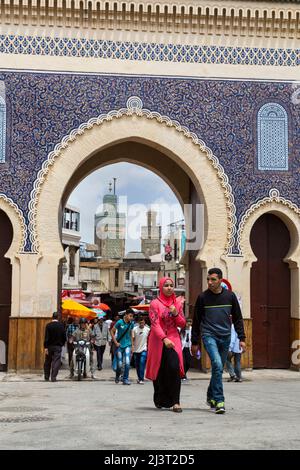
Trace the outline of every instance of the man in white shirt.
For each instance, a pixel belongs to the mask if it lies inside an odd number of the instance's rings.
[[[191,341],[192,325],[192,321],[191,319],[187,319],[185,329],[181,331],[181,339],[183,355],[184,367],[185,377],[181,380],[187,380],[187,375],[186,375],[189,369],[190,368],[192,355],[191,354],[191,348],[192,344]]]
[[[226,362],[226,367],[230,377],[227,382],[242,382],[241,369],[241,357],[243,350],[240,346],[240,341],[236,331],[232,323],[231,330],[231,340],[228,354]],[[231,361],[233,357],[234,361],[234,368]]]
[[[147,357],[147,340],[150,330],[150,329],[146,324],[144,319],[140,316],[138,323],[138,325],[134,327],[133,332],[133,342],[134,360],[138,378],[137,383],[144,384],[144,376]]]
[[[99,371],[102,370],[103,357],[106,346],[106,344],[108,340],[108,327],[106,323],[101,318],[99,319],[94,319],[94,322],[93,333],[95,336],[95,340],[94,347],[96,351],[97,357],[97,367]]]

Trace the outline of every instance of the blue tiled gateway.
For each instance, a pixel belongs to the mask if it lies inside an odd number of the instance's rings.
[[[60,236],[59,214],[73,188],[92,170],[117,160],[123,152],[130,161],[146,166],[161,175],[176,191],[183,204],[204,204],[204,242],[199,246],[190,244],[184,259],[189,288],[187,314],[192,316],[196,297],[202,288],[207,269],[213,265],[221,267],[241,302],[249,351],[243,355],[243,367],[300,367],[291,359],[300,335],[299,286],[300,186],[300,86],[298,82],[300,62],[298,2],[262,2],[247,2],[247,9],[235,6],[235,2],[221,0],[216,8],[213,2],[164,1],[155,6],[143,1],[120,2],[91,1],[85,10],[83,3],[57,1],[55,5],[43,7],[35,0],[29,5],[19,0],[19,9],[11,10],[16,5],[7,6],[1,17],[0,52],[0,190],[1,258],[0,321],[0,369],[32,370],[41,368],[43,357],[40,331],[57,307],[57,291],[61,288],[57,274],[63,254]],[[30,323],[33,341],[26,343],[18,339]],[[202,354],[202,368],[208,368],[207,358]]]

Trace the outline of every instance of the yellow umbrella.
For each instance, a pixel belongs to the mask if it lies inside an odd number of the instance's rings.
[[[65,315],[74,316],[91,319],[97,317],[96,313],[91,310],[83,305],[71,299],[67,299],[63,301],[62,302],[62,314]]]

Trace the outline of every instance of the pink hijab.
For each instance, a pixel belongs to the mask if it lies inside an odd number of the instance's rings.
[[[172,305],[175,305],[176,307],[176,296],[174,292],[170,297],[165,296],[163,292],[163,287],[166,281],[171,281],[173,284],[174,286],[174,281],[169,277],[164,277],[160,279],[159,286],[159,290],[160,292],[158,298],[163,304],[164,306],[169,307]]]

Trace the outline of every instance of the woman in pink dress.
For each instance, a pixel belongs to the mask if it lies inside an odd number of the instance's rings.
[[[174,412],[181,412],[180,401],[180,397],[181,377],[184,377],[184,372],[181,341],[178,328],[184,328],[186,323],[183,313],[182,304],[176,297],[174,293],[174,284],[171,278],[165,277],[160,280],[159,287],[160,292],[158,297],[150,303],[149,316],[151,323],[151,328],[149,336],[147,364],[146,369],[146,377],[153,381],[154,389],[154,403],[157,408],[172,408]]]

